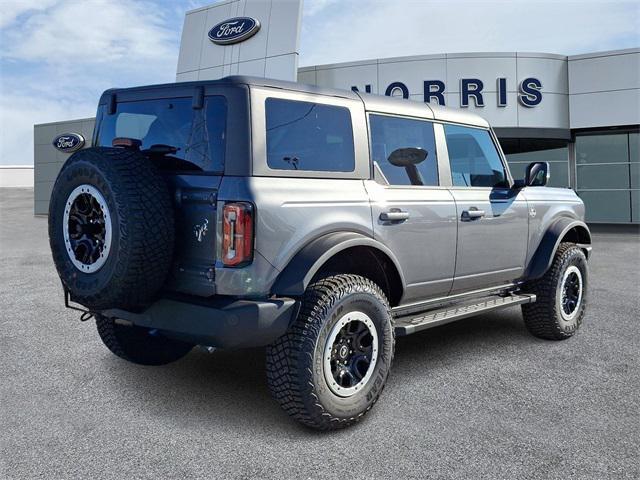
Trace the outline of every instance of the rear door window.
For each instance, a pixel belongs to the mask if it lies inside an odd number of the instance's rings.
[[[344,107],[308,102],[269,98],[265,102],[266,124],[267,163],[271,169],[284,170],[351,172],[355,170],[355,159],[352,124],[349,110]]]
[[[371,135],[371,146],[372,158],[382,172],[389,185],[412,185],[435,186],[439,185],[438,176],[437,157],[435,144],[433,124],[428,121],[373,114],[369,116]],[[393,166],[388,159],[389,155],[397,149],[410,147],[421,148],[427,152],[426,159],[416,165],[404,166]]]
[[[176,152],[162,159],[171,161],[165,163],[170,164],[178,169],[184,168],[212,172],[223,172],[224,166],[227,106],[225,98],[221,96],[210,96],[205,99],[204,109],[192,109],[192,97],[151,100],[118,103],[116,113],[112,115],[104,115],[100,123],[97,138],[97,146],[112,146],[113,139],[119,137],[133,138],[142,141],[141,150],[150,149],[155,145],[166,145],[177,148]]]

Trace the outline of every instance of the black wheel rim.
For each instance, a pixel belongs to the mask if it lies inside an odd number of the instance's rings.
[[[68,227],[71,246],[77,260],[88,265],[95,263],[104,249],[106,230],[104,219],[104,215],[96,199],[92,196],[88,194],[82,194],[75,199],[71,207],[70,216]]]
[[[573,318],[581,305],[583,291],[583,281],[581,271],[575,266],[570,266],[564,274],[561,289],[561,305],[563,317],[565,320],[569,320]]]
[[[325,376],[332,391],[341,396],[349,396],[354,394],[365,385],[371,376],[377,357],[378,348],[377,343],[377,334],[370,318],[361,312],[353,312],[344,316],[333,328],[325,349]]]
[[[88,185],[82,185],[74,190],[69,197],[66,205],[63,226],[63,230],[66,248],[72,263],[80,270],[87,273],[95,272],[104,264],[109,251],[111,240],[111,222],[105,199],[95,187]]]

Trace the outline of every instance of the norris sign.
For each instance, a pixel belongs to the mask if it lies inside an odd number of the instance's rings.
[[[484,84],[480,79],[472,78],[461,78],[460,82],[459,95],[460,107],[468,107],[471,101],[478,107],[484,107],[485,103],[483,94]],[[542,84],[540,80],[529,76],[519,83],[518,92],[518,102],[525,107],[534,107],[540,104],[542,100]],[[429,103],[434,100],[440,105],[445,105],[445,99],[446,87],[444,82],[440,80],[424,80],[423,85],[424,102]],[[385,91],[385,96],[401,96],[405,99],[409,99],[409,90],[403,82],[396,81],[389,84]],[[507,78],[496,78],[497,107],[507,107]],[[371,93],[371,85],[369,84],[364,86],[367,93]],[[351,86],[352,91],[359,91],[358,86]]]

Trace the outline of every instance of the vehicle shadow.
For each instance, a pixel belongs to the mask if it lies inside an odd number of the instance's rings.
[[[134,405],[144,405],[146,413],[166,417],[181,426],[192,424],[213,431],[268,431],[270,435],[281,433],[290,436],[306,436],[319,434],[300,426],[286,415],[271,397],[266,384],[265,363],[265,352],[263,348],[232,351],[216,351],[212,355],[196,348],[186,357],[180,361],[164,367],[146,367],[129,364],[111,355],[105,355],[109,380],[129,397],[128,401]],[[414,381],[416,372],[450,368],[453,362],[474,361],[465,354],[477,354],[534,340],[523,327],[519,310],[512,309],[460,321],[396,340],[396,353],[391,377],[392,383]]]

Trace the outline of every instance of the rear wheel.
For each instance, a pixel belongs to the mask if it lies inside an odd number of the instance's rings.
[[[582,250],[573,243],[561,243],[557,251],[551,266],[543,277],[526,285],[524,290],[536,294],[537,298],[536,303],[522,305],[523,317],[527,328],[532,334],[540,338],[552,340],[561,340],[572,337],[581,325],[585,313],[588,275],[587,260]]]
[[[286,334],[267,349],[267,374],[270,391],[285,411],[304,425],[323,430],[342,428],[360,420],[377,400],[385,384],[394,353],[394,336],[389,305],[380,288],[368,279],[354,275],[335,275],[320,280],[310,285],[304,295],[299,315]]]
[[[112,319],[97,314],[96,323],[98,332],[101,339],[110,351],[122,359],[138,364],[155,366],[167,364],[178,360],[186,355],[193,348],[192,344],[165,337],[158,331],[136,326],[117,323]]]

